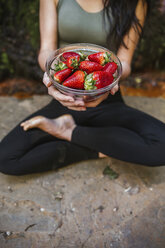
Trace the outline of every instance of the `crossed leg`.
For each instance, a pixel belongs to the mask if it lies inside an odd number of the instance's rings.
[[[165,159],[164,151],[165,147],[165,124],[158,120],[142,112],[127,106],[123,103],[118,104],[101,106],[94,111],[96,113],[87,122],[88,126],[77,125],[71,115],[65,115],[53,120],[44,119],[40,116],[30,120],[22,124],[23,128],[25,129],[38,127],[54,136],[88,148],[92,148],[97,151],[110,156],[126,161],[150,166],[165,165]]]

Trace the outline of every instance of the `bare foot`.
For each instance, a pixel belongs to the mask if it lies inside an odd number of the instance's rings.
[[[63,115],[55,119],[49,119],[45,117],[41,116],[37,116],[30,119],[26,121],[21,123],[20,125],[23,127],[24,131],[26,131],[33,128],[38,128],[58,138],[66,140],[71,141],[72,132],[76,126],[76,125],[72,116],[68,114],[64,115]]]

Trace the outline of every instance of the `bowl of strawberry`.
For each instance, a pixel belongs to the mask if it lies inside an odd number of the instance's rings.
[[[64,94],[72,96],[76,99],[83,98],[86,102],[94,100],[98,98],[103,94],[112,89],[118,82],[121,76],[122,70],[121,62],[115,54],[109,50],[103,47],[97,45],[85,43],[79,43],[66,46],[55,51],[51,55],[48,59],[46,63],[46,71],[49,77],[53,84],[58,90]]]

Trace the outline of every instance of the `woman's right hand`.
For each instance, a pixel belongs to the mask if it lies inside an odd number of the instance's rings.
[[[83,100],[75,100],[72,96],[68,96],[64,94],[63,94],[56,89],[52,84],[52,83],[49,78],[46,72],[45,71],[43,78],[43,82],[48,89],[48,94],[50,95],[58,101],[64,106],[70,109],[78,111],[84,111],[86,110],[85,103]]]

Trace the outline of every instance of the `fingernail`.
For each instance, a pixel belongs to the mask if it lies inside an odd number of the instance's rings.
[[[52,84],[52,82],[48,82],[47,85],[47,87],[50,87]]]

